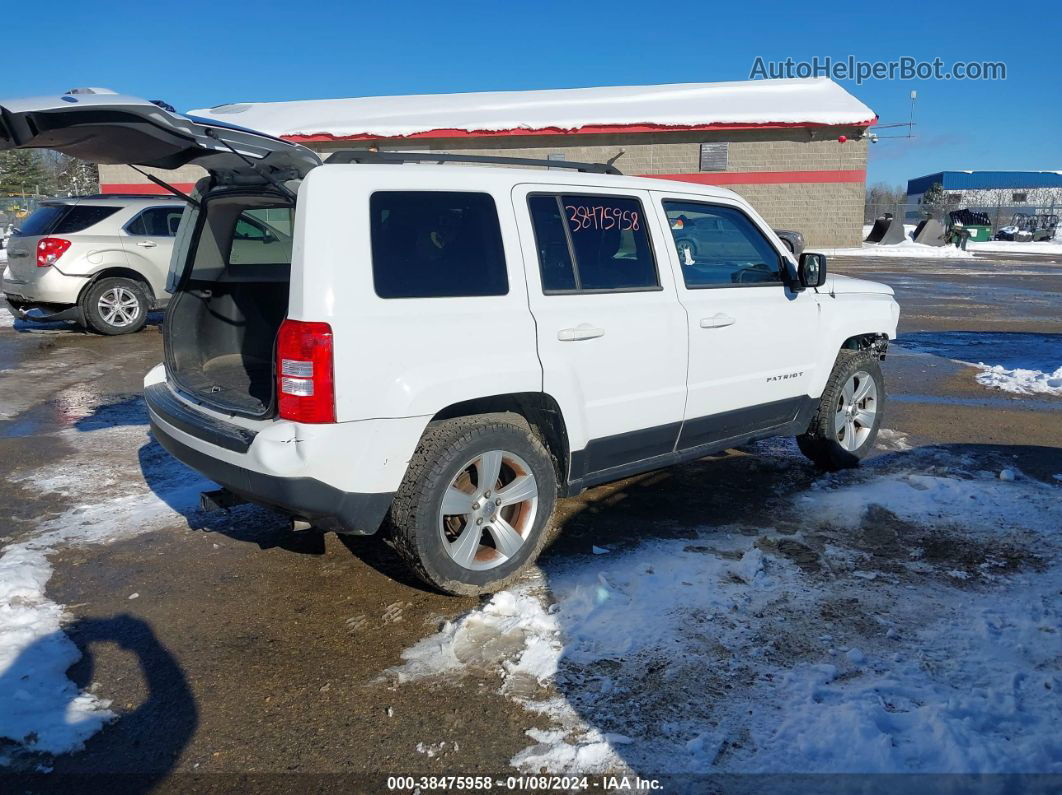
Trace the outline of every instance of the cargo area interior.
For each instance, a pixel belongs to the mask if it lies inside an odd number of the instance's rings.
[[[177,249],[180,253],[183,233],[191,236],[185,276],[167,311],[166,355],[168,372],[179,387],[214,408],[253,417],[265,417],[273,412],[275,385],[273,358],[276,334],[287,313],[294,209],[278,195],[254,195],[244,194],[208,198],[199,209],[188,209],[183,231],[178,236]]]

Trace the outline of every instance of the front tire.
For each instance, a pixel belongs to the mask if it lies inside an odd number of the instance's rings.
[[[832,471],[858,466],[859,462],[873,447],[882,420],[885,400],[885,385],[878,358],[865,351],[842,350],[839,354],[833,370],[821,397],[817,410],[806,432],[796,438],[799,448],[808,458],[821,468]]]
[[[392,505],[389,516],[389,531],[396,551],[423,582],[443,592],[456,595],[474,595],[493,592],[512,582],[535,560],[545,543],[557,497],[557,478],[550,454],[525,420],[517,414],[505,413],[452,419],[432,423],[425,432]]]
[[[149,304],[145,287],[132,279],[117,277],[108,277],[99,280],[88,289],[83,298],[82,309],[86,321],[90,328],[101,334],[108,335],[117,335],[137,332],[145,325]]]

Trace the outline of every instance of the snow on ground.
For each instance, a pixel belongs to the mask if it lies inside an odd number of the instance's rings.
[[[197,505],[199,492],[212,485],[168,457],[156,444],[150,447],[142,405],[135,403],[109,413],[92,412],[75,426],[59,432],[76,452],[19,478],[37,490],[62,494],[70,500],[72,506],[55,518],[42,522],[36,531],[0,548],[0,750],[8,739],[20,750],[59,753],[75,750],[113,716],[107,700],[86,691],[80,692],[64,673],[82,655],[62,630],[64,609],[46,596],[46,586],[53,570],[47,557],[63,545],[110,543],[174,524]],[[77,386],[58,397],[72,410],[86,403]],[[11,748],[0,752],[0,766],[11,759]],[[133,475],[139,455],[144,476]]]
[[[1037,394],[1062,396],[1062,344],[1057,339],[1057,335],[1024,333],[957,332],[919,332],[903,335],[896,341],[899,346],[916,352],[942,356],[978,369],[977,382],[985,386],[1017,394]]]
[[[0,305],[0,328],[9,328],[14,326],[16,319],[14,315],[6,305]]]
[[[1000,365],[989,366],[979,362],[978,366],[983,370],[976,377],[977,381],[986,386],[1018,394],[1039,394],[1062,395],[1062,366],[1051,372],[1018,368],[1008,369]]]
[[[1000,241],[968,242],[968,251],[1018,254],[1047,254],[1062,255],[1062,239],[1056,239],[1049,241],[1026,242]]]
[[[914,227],[906,226],[908,239],[896,244],[886,245],[870,243],[863,243],[858,247],[808,249],[821,252],[829,256],[864,257],[894,257],[944,259],[968,259],[974,256],[971,251],[964,251],[952,245],[940,246],[932,246],[916,243],[909,239]],[[866,231],[862,237],[866,238]]]
[[[465,674],[500,675],[499,688],[549,727],[528,730],[529,745],[512,759],[513,766],[528,772],[845,772],[1062,772],[1060,637],[1062,630],[1062,489],[1014,474],[1010,481],[974,459],[931,449],[882,457],[860,470],[830,476],[769,515],[800,518],[798,525],[704,526],[690,539],[647,540],[631,550],[546,562],[540,576],[526,580],[406,651],[401,665],[385,674],[398,682],[427,677],[453,682]]]

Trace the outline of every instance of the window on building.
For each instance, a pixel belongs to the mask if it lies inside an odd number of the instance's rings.
[[[701,143],[699,155],[699,171],[704,172],[717,172],[726,171],[728,167],[728,142],[714,142],[712,143]]]
[[[950,193],[946,195],[946,202],[950,204],[957,204],[961,202],[963,197],[961,193]]]
[[[671,230],[686,286],[690,288],[753,286],[779,284],[782,280],[780,254],[746,215],[734,208],[696,202],[664,201],[663,205]]]
[[[543,291],[547,293],[658,289],[659,280],[640,200],[630,197],[578,195],[538,195],[529,198],[529,207],[535,232]]]
[[[506,265],[497,209],[490,194],[466,192],[375,192],[370,198],[370,220],[374,284],[377,295],[383,298],[415,298],[504,295],[509,292]]]
[[[140,213],[125,226],[125,230],[128,234],[137,236],[174,237],[184,210],[184,205],[170,206],[149,208]]]
[[[1012,194],[1012,202],[1017,203],[1023,203],[1027,202],[1027,192],[1016,192]]]

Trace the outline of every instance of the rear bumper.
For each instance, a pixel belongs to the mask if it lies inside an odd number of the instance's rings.
[[[173,397],[165,385],[152,385],[145,390],[152,432],[163,448],[180,461],[236,494],[250,501],[278,509],[304,519],[316,526],[339,532],[365,535],[376,533],[393,501],[393,492],[367,493],[346,491],[312,477],[273,474],[259,471],[229,460],[235,456],[246,455],[256,435],[191,408]]]
[[[90,280],[91,276],[68,275],[59,270],[57,266],[41,268],[34,272],[32,278],[17,278],[9,266],[5,270],[2,282],[2,292],[10,298],[25,304],[46,304],[72,306],[76,304],[82,289]]]

